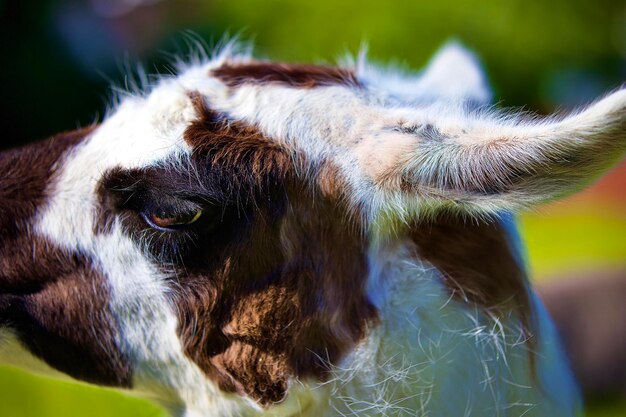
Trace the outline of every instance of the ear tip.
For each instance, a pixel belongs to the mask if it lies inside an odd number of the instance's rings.
[[[431,59],[431,64],[444,66],[453,65],[460,65],[466,68],[471,68],[475,71],[481,74],[483,73],[479,60],[475,53],[465,46],[458,39],[451,39],[442,46],[439,49]]]
[[[606,96],[591,106],[588,111],[595,116],[596,115],[599,117],[603,116],[605,117],[609,115],[618,120],[623,124],[626,122],[626,87],[622,87],[622,88],[606,95]]]
[[[476,59],[475,54],[468,48],[463,44],[463,42],[456,38],[451,38],[442,45],[436,53],[435,57],[436,56],[447,54],[456,54],[467,59]]]
[[[477,56],[456,39],[451,39],[440,48],[431,59],[423,76],[423,84],[443,93],[447,96],[462,96],[466,98],[471,98],[481,103],[488,103],[491,98],[491,94],[486,77],[481,64]]]
[[[623,86],[622,88],[610,94],[607,98],[607,100],[612,100],[616,107],[624,111],[626,110],[626,86]]]

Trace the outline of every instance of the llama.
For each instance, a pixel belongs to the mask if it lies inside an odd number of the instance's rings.
[[[163,78],[152,87],[123,97],[102,123],[0,154],[0,326],[3,343],[26,351],[34,360],[78,380],[125,389],[158,400],[175,416],[573,416],[581,411],[578,391],[550,319],[528,285],[512,213],[579,191],[621,158],[626,148],[626,90],[621,90],[568,117],[533,120],[489,110],[490,91],[475,57],[455,43],[443,48],[420,75],[405,75],[360,61],[353,67],[279,64],[256,60],[231,46],[209,58],[181,66],[179,76]]]

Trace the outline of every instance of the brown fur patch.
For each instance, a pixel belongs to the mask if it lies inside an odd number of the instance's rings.
[[[279,144],[264,137],[257,129],[240,122],[233,122],[224,115],[209,108],[204,101],[204,97],[196,91],[189,94],[199,118],[188,127],[185,133],[185,140],[193,147],[195,155],[210,154],[211,160],[211,165],[224,171],[224,175],[230,175],[228,187],[234,189],[244,186],[249,188],[261,183],[265,180],[271,179],[275,181],[283,179],[294,169],[294,164],[302,167],[303,161],[289,157],[290,150]]]
[[[38,289],[24,294],[0,294],[0,305],[3,299],[7,304],[1,313],[5,325],[15,332],[22,344],[33,354],[44,360],[51,366],[75,378],[88,382],[119,387],[130,387],[132,374],[128,361],[120,351],[115,341],[114,320],[108,306],[109,296],[105,277],[92,268],[87,261],[78,257],[74,258],[49,245],[61,263],[63,256],[67,258],[62,268],[51,270],[48,282]],[[33,262],[34,269],[38,266]]]
[[[267,213],[256,213],[250,229],[227,247],[214,273],[202,270],[182,278],[176,303],[181,313],[181,331],[188,355],[210,375],[217,378],[223,389],[234,389],[247,394],[264,404],[280,401],[285,394],[289,378],[313,376],[322,380],[326,379],[331,364],[335,363],[365,335],[366,324],[375,318],[375,311],[366,298],[364,287],[367,273],[364,245],[358,228],[338,221],[346,215],[326,202],[312,204],[303,197],[305,190],[298,190],[299,197],[289,193],[288,207],[278,219]]]
[[[64,251],[52,242],[34,233],[33,218],[49,197],[47,193],[63,156],[94,130],[93,126],[79,131],[63,133],[45,141],[0,154],[0,325],[9,327],[29,350],[52,366],[76,378],[107,385],[126,386],[130,385],[130,370],[115,343],[112,318],[107,306],[108,295],[104,280],[81,255]]]
[[[213,70],[211,74],[230,87],[234,87],[246,84],[259,84],[276,83],[292,87],[308,89],[323,86],[340,85],[359,86],[360,84],[353,71],[346,69],[326,66],[312,65],[281,64],[260,62],[241,64],[225,64]]]
[[[497,316],[501,317],[512,311],[520,320],[527,337],[531,337],[531,306],[524,269],[515,257],[509,243],[503,226],[497,222],[487,222],[474,219],[464,218],[459,215],[439,215],[436,219],[415,224],[411,229],[410,236],[417,246],[419,257],[436,267],[441,274],[445,283],[457,299],[478,304]],[[530,348],[533,342],[529,338]]]
[[[38,271],[48,277],[43,268],[42,272],[32,268],[30,252],[39,245],[41,246],[39,253],[46,254],[45,243],[31,242],[32,236],[30,231],[32,219],[36,211],[47,199],[47,187],[54,177],[58,162],[64,154],[77,144],[96,127],[92,126],[78,131],[63,133],[44,141],[0,153],[0,291],[40,284]],[[52,264],[56,263],[53,256],[48,260]],[[49,257],[45,256],[40,262]]]
[[[201,95],[192,95],[199,117],[186,131],[185,139],[194,149],[189,167],[177,169],[162,166],[129,172],[112,171],[102,184],[104,211],[113,214],[124,212],[128,229],[138,237],[152,235],[150,249],[157,259],[164,259],[176,271],[171,283],[174,288],[172,304],[178,310],[180,335],[187,355],[225,390],[247,394],[265,406],[280,401],[285,396],[290,378],[315,377],[324,381],[330,368],[365,336],[368,323],[376,319],[376,311],[367,299],[365,289],[367,270],[365,243],[361,228],[347,220],[346,209],[333,191],[338,181],[327,178],[318,184],[299,177],[295,165],[306,169],[306,161],[292,158],[293,152],[266,138],[253,128],[207,108]],[[174,200],[169,206],[184,206],[187,200],[201,201],[205,211],[202,217],[185,231],[162,234],[154,233],[137,213]],[[308,167],[308,172],[322,171],[331,176],[334,170]]]

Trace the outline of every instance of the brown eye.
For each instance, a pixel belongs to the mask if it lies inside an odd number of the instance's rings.
[[[199,209],[188,213],[167,213],[163,211],[158,211],[151,213],[146,216],[146,221],[153,227],[159,229],[169,229],[167,230],[177,229],[191,224],[197,221],[203,213],[203,210]]]

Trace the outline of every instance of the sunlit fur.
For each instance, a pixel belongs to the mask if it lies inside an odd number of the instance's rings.
[[[549,319],[536,299],[532,301],[537,324],[536,377],[531,370],[526,340],[515,315],[497,317],[453,298],[431,266],[415,258],[411,242],[399,236],[405,223],[445,208],[479,217],[525,208],[578,190],[624,154],[626,91],[620,91],[575,116],[551,121],[535,121],[489,111],[490,90],[475,57],[456,43],[443,48],[422,74],[407,75],[360,61],[355,70],[362,87],[336,85],[302,90],[280,85],[243,85],[233,90],[209,73],[224,63],[248,62],[250,55],[231,43],[211,57],[203,56],[189,64],[180,64],[180,75],[160,79],[154,87],[140,93],[120,95],[119,102],[94,133],[67,156],[50,187],[52,198],[39,213],[35,230],[65,248],[86,254],[108,278],[119,346],[132,361],[135,391],[161,401],[174,415],[186,417],[276,415],[449,416],[572,416],[581,411],[578,393]],[[266,137],[304,155],[310,161],[333,161],[345,186],[341,197],[354,209],[350,214],[364,223],[370,240],[368,295],[381,314],[379,323],[370,328],[367,338],[339,363],[328,364],[333,370],[327,382],[292,380],[289,397],[282,403],[264,410],[250,399],[221,392],[183,352],[164,273],[145,252],[142,244],[124,234],[119,219],[107,234],[94,235],[97,186],[103,173],[112,168],[137,168],[189,158],[192,150],[183,139],[184,130],[197,116],[189,92],[201,93],[209,107],[258,128]],[[581,156],[574,166],[560,163],[570,155]]]

